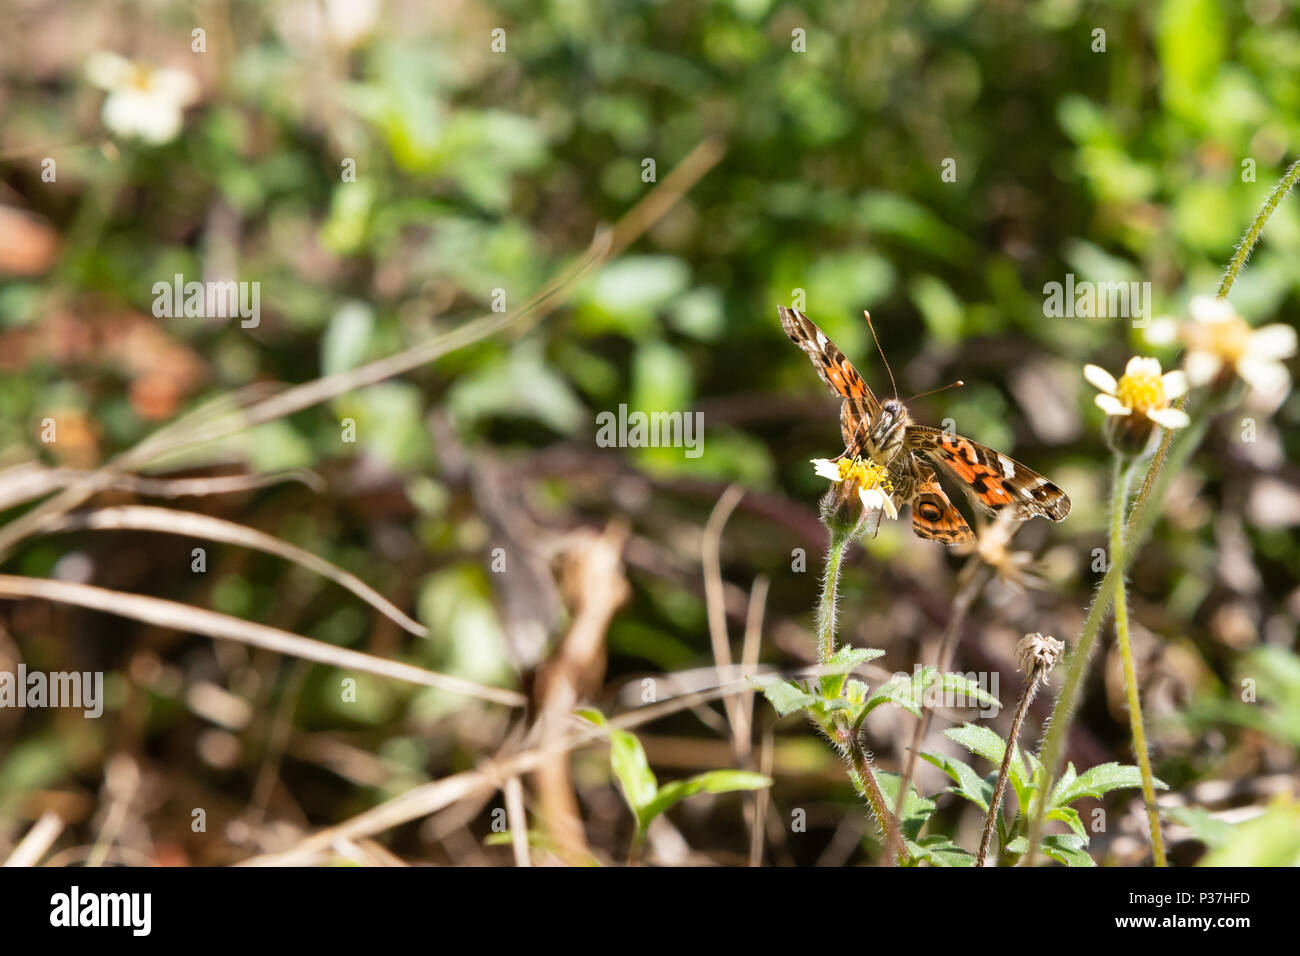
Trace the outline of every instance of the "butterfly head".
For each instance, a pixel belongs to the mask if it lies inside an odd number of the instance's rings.
[[[906,428],[912,421],[902,401],[894,398],[886,400],[881,404],[879,416],[872,426],[869,439],[877,460],[888,464],[903,446]]]

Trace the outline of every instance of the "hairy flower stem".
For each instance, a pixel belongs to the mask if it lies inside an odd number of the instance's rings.
[[[1071,655],[1064,684],[1052,712],[1048,733],[1040,752],[1047,780],[1057,779],[1063,758],[1063,742],[1072,718],[1079,689],[1087,672],[1091,648],[1110,602],[1117,582],[1127,570],[1120,561],[1112,561],[1095,595],[1080,636]],[[1184,464],[1205,433],[1209,417],[1204,412],[1176,438],[1167,430],[1148,470],[1125,528],[1125,559],[1130,560],[1143,543],[1173,477],[1181,472]],[[1223,277],[1217,295],[1218,299],[1225,299],[1262,234],[1265,224],[1282,199],[1300,179],[1300,160],[1295,160],[1272,191],[1236,249]],[[1037,849],[1046,807],[1043,801],[1030,827],[1029,851],[1022,857],[1021,865],[1031,865]],[[1174,407],[1183,407],[1180,399]]]
[[[1126,586],[1122,572],[1114,589],[1115,620],[1118,645],[1122,660],[1133,747],[1141,774],[1143,795],[1148,818],[1155,865],[1162,868],[1167,865],[1158,812],[1155,801],[1155,792],[1144,728],[1136,673],[1131,646],[1127,608]],[[1132,467],[1130,463],[1120,455],[1116,455],[1113,488],[1110,537],[1111,561],[1122,568],[1126,565],[1124,535],[1124,516]]]
[[[834,653],[834,633],[836,622],[838,581],[844,555],[853,538],[850,534],[833,531],[827,555],[822,585],[822,591],[817,609],[816,620],[818,647],[818,662],[824,665],[829,662]]]
[[[946,672],[951,664],[956,645],[970,608],[987,579],[989,570],[977,554],[971,556],[958,574],[958,586],[953,599],[948,622],[939,644],[936,666],[938,674]],[[908,788],[914,775],[917,759],[930,725],[933,712],[922,700],[920,717],[914,728],[895,804],[895,815],[901,817]]]
[[[855,787],[868,803],[887,842],[890,857],[900,866],[907,864],[908,860],[896,817],[888,811],[884,796],[878,785],[872,768],[871,757],[862,746],[858,728],[849,726],[846,720],[841,719],[837,724],[837,734],[845,734],[844,747],[850,766],[850,778]]]
[[[872,769],[870,756],[861,745],[860,728],[850,724],[840,711],[830,731],[831,738],[841,749],[849,764],[849,776],[857,791],[864,797],[888,845],[890,857],[900,865],[907,863],[907,856],[896,819],[889,811]],[[835,653],[834,635],[836,620],[838,581],[844,556],[853,540],[853,534],[832,530],[816,617],[819,664],[826,665]]]
[[[1224,299],[1249,257],[1261,235],[1265,224],[1285,196],[1300,178],[1300,158],[1287,169],[1282,178],[1270,193],[1253,222],[1241,239],[1226,269],[1217,294],[1218,299]]]
[[[985,867],[996,826],[999,812],[1008,781],[1011,762],[1018,752],[1017,745],[1023,722],[1029,706],[1035,696],[1044,675],[1043,667],[1035,666],[1026,676],[1024,690],[1014,715],[981,840],[975,867]]]

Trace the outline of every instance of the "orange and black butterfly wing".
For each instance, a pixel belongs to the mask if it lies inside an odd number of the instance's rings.
[[[880,413],[880,404],[860,374],[828,336],[798,310],[778,305],[778,310],[786,335],[807,354],[819,375],[832,392],[844,399],[841,411],[842,434],[848,453],[856,457],[862,452],[863,435]]]
[[[947,496],[937,481],[934,470],[914,459],[912,467],[914,478],[909,499],[912,516],[912,527],[915,535],[950,545],[971,542],[975,537],[966,521]]]
[[[906,435],[906,444],[909,449],[923,454],[938,466],[942,472],[961,487],[978,507],[994,516],[1010,509],[1012,516],[1021,521],[1040,515],[1058,522],[1067,516],[1071,508],[1071,501],[1064,491],[1048,479],[1018,462],[974,441],[925,426],[909,426]]]

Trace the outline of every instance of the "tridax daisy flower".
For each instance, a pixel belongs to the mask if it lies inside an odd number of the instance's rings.
[[[1217,391],[1227,391],[1235,377],[1240,379],[1264,400],[1280,402],[1290,388],[1290,376],[1282,361],[1297,353],[1297,334],[1295,329],[1286,324],[1273,324],[1254,329],[1240,316],[1228,301],[1207,296],[1195,296],[1189,306],[1190,321],[1180,322],[1168,317],[1155,320],[1148,332],[1148,340],[1155,344],[1181,343],[1187,347],[1185,367],[1190,384],[1194,387],[1209,386]]]
[[[1154,358],[1132,357],[1119,381],[1099,366],[1089,364],[1084,367],[1084,377],[1102,393],[1095,396],[1095,404],[1107,414],[1107,436],[1116,451],[1133,455],[1140,454],[1146,447],[1156,425],[1171,429],[1184,427],[1190,423],[1184,410],[1169,407],[1169,402],[1184,395],[1188,389],[1188,379],[1183,371],[1173,371],[1162,374],[1159,361]]]
[[[882,513],[895,520],[898,513],[891,496],[893,489],[887,475],[887,469],[869,460],[842,457],[834,461],[823,459],[812,459],[816,474],[831,481],[834,485],[822,503],[822,520],[830,529],[852,534],[875,533]]]
[[[198,98],[198,82],[188,73],[170,68],[155,68],[128,60],[114,53],[99,50],[88,58],[85,65],[86,73],[91,82],[108,92],[102,111],[103,124],[111,131],[120,136],[140,139],[155,146],[174,140],[181,130],[183,109]]]

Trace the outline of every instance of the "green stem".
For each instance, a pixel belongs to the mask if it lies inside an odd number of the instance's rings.
[[[1217,295],[1220,300],[1226,298],[1231,287],[1251,254],[1261,235],[1265,224],[1285,196],[1300,178],[1300,159],[1297,159],[1287,170],[1281,179],[1270,193],[1253,222],[1238,244],[1223,276]]]
[[[822,591],[817,608],[816,621],[819,664],[826,665],[834,654],[834,633],[836,621],[838,583],[843,557],[852,539],[850,534],[832,531],[822,583]]]
[[[1155,865],[1162,868],[1167,865],[1158,812],[1155,801],[1155,792],[1144,728],[1135,666],[1132,653],[1127,608],[1126,586],[1122,573],[1115,586],[1114,599],[1117,640],[1122,660],[1133,747],[1141,774],[1143,795],[1148,818]],[[1116,455],[1113,487],[1110,538],[1110,560],[1122,568],[1126,565],[1124,537],[1124,516],[1132,467],[1123,457]]]
[[[1092,646],[1118,582],[1127,569],[1123,565],[1142,545],[1173,477],[1181,472],[1183,465],[1203,436],[1208,423],[1208,416],[1204,412],[1178,437],[1176,448],[1174,434],[1167,430],[1144,480],[1125,529],[1125,561],[1111,561],[1090,607],[1081,634],[1069,657],[1065,681],[1051,716],[1048,733],[1040,750],[1047,781],[1055,780],[1061,769],[1064,739],[1072,719],[1079,690],[1087,671]],[[1271,192],[1237,247],[1226,269],[1217,294],[1220,299],[1225,299],[1263,232],[1264,226],[1282,199],[1300,179],[1300,162],[1298,158]],[[1039,807],[1029,829],[1030,845],[1021,865],[1031,865],[1040,839],[1046,802]]]
[[[845,749],[850,765],[850,778],[855,787],[868,803],[886,840],[891,858],[900,866],[906,865],[908,859],[896,818],[888,809],[882,792],[879,787],[872,769],[870,756],[862,747],[857,728],[850,728],[846,720],[840,720],[837,724],[837,733],[846,735]]]

